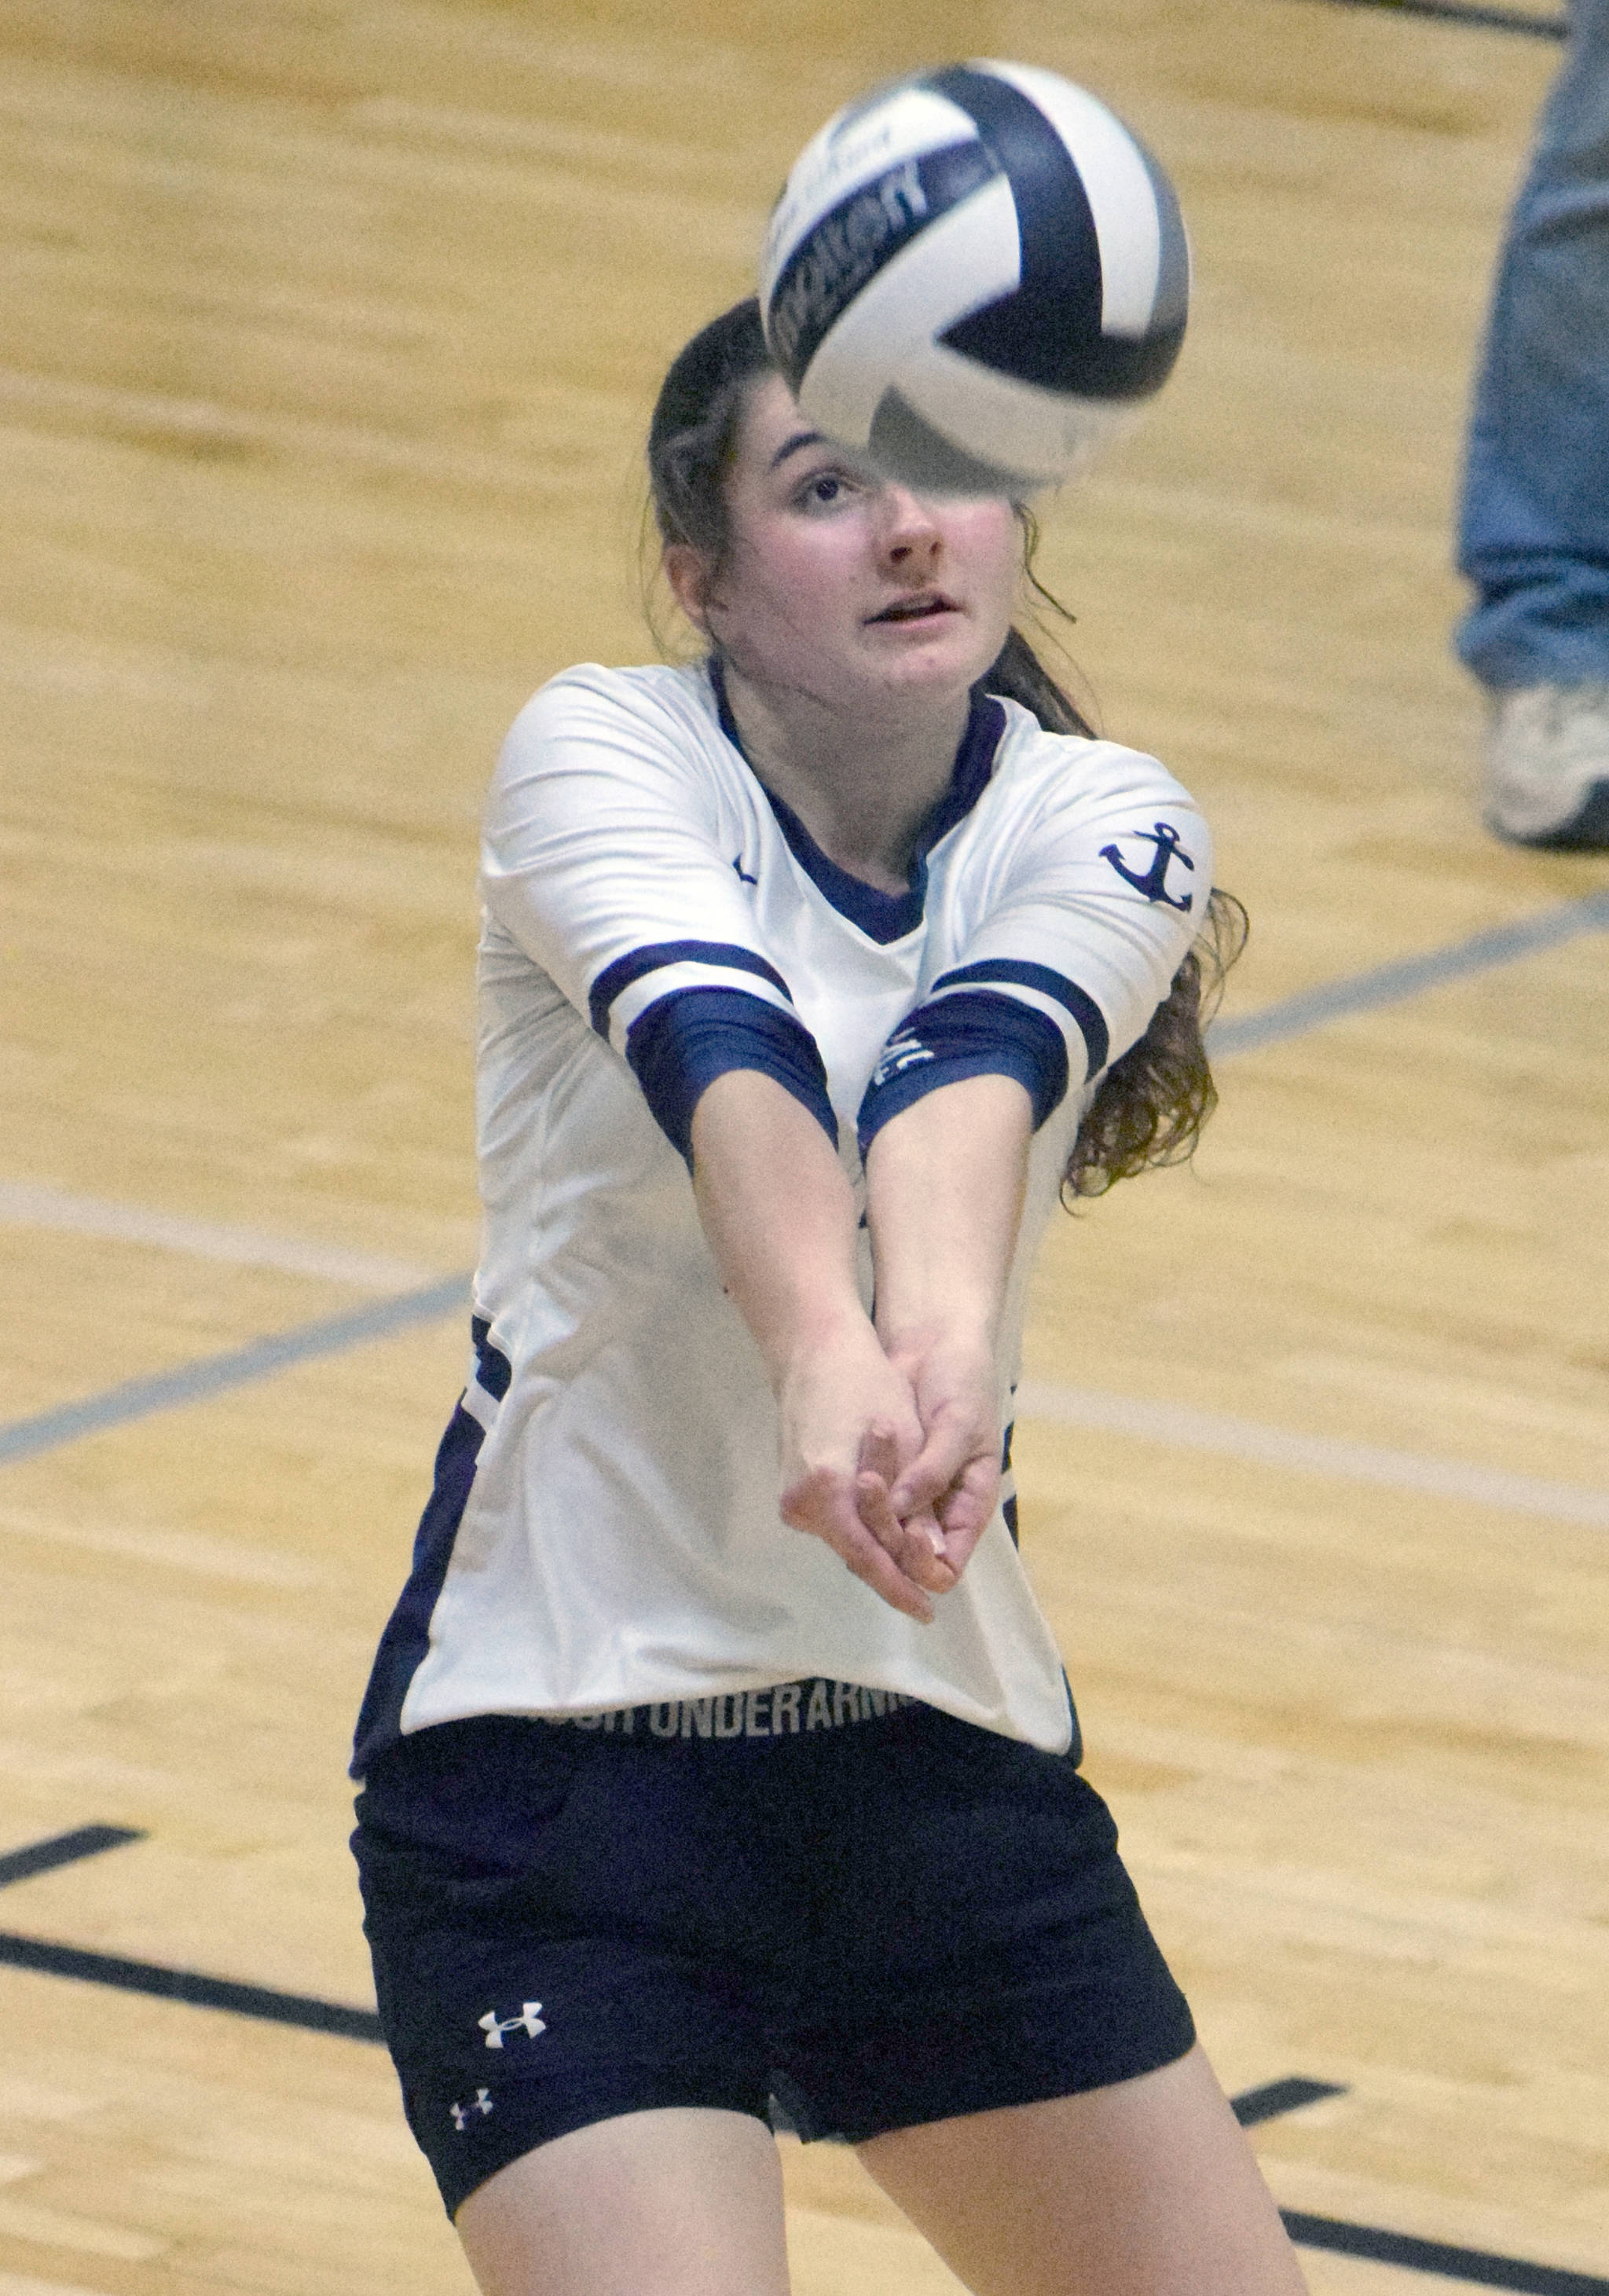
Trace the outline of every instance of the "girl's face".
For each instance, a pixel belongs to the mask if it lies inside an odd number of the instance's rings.
[[[679,603],[749,683],[763,690],[792,690],[838,711],[875,709],[881,701],[954,701],[989,668],[1005,640],[1016,595],[1021,561],[1020,536],[1011,505],[998,498],[920,496],[879,476],[866,463],[814,431],[780,377],[769,376],[751,390],[727,486],[730,542],[724,563],[715,570],[691,547],[674,545],[666,554],[667,570]]]

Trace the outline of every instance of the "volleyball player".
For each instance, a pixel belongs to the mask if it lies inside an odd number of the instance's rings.
[[[1029,1264],[1061,1189],[1087,1192],[1187,1146],[1211,1099],[1199,1030],[1202,960],[1226,919],[1197,810],[1156,761],[1093,739],[1010,623],[1023,580],[1023,522],[1003,500],[919,500],[815,435],[769,364],[751,302],[708,327],[674,363],[656,407],[649,453],[669,581],[709,650],[693,667],[570,670],[541,691],[513,726],[488,803],[478,1127],[486,1224],[470,1374],[358,1726],[359,1854],[381,2011],[412,2123],[487,2296],[784,2296],[787,2282],[772,2096],[807,2136],[840,2135],[978,2296],[1287,2296],[1302,2284],[1280,2223],[1122,1871],[1108,1813],[1081,1778],[1071,1695],[1016,1556],[1007,1424]]]

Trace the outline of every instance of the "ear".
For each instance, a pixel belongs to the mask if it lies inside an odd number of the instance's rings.
[[[663,554],[664,570],[678,607],[694,627],[707,635],[711,570],[704,556],[690,544],[674,543],[667,545]]]

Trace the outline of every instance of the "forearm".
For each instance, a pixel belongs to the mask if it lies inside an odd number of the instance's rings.
[[[1027,1090],[1011,1078],[988,1073],[937,1088],[895,1116],[876,1134],[867,1153],[867,1220],[874,1250],[876,1331],[885,1349],[896,1360],[926,1354],[944,1341],[993,1351],[1020,1227],[1032,1112]]]
[[[695,1196],[716,1265],[761,1355],[777,1402],[781,1460],[780,1513],[792,1527],[822,1538],[882,1599],[918,1620],[932,1617],[932,1597],[955,1583],[937,1525],[925,1516],[907,1524],[890,1508],[889,1488],[922,1447],[923,1431],[910,1383],[885,1357],[859,1297],[856,1269],[857,1217],[851,1191],[820,1123],[776,1081],[756,1070],[729,1070],[701,1095],[691,1125]]]
[[[756,1342],[775,1390],[801,1357],[867,1324],[856,1279],[856,1212],[850,1186],[819,1122],[768,1075],[735,1069],[718,1078],[701,1095],[693,1119],[694,1185],[700,1217],[723,1283]]]

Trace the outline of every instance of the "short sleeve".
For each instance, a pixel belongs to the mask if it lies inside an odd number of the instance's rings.
[[[744,890],[721,845],[722,808],[713,773],[700,770],[703,733],[692,702],[627,685],[624,675],[584,667],[551,682],[521,711],[505,742],[486,807],[481,845],[481,887],[488,910],[521,948],[538,963],[598,1032],[622,1052],[629,1026],[654,999],[677,988],[735,988],[785,1009],[792,1004],[788,984],[759,948]]]
[[[1024,1082],[1041,1123],[1068,1090],[1096,1078],[1142,1036],[1203,922],[1213,882],[1211,840],[1195,804],[1155,759],[1113,745],[1047,735],[1035,743],[1031,788],[1015,806],[965,943],[891,1038],[862,1103],[858,1129],[864,1144],[901,1107],[954,1077],[991,1068]]]
[[[730,857],[742,844],[731,836],[710,745],[722,738],[688,685],[672,672],[621,673],[586,666],[551,681],[520,714],[503,747],[483,816],[480,884],[488,912],[635,1071],[658,1120],[685,1155],[696,1095],[727,1067],[754,1067],[776,1076],[836,1136],[818,1054],[795,1012],[788,980],[760,948],[745,890]],[[698,1025],[667,1025],[666,1001],[691,999]]]

